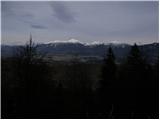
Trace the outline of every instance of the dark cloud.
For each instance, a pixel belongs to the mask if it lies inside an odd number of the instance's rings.
[[[54,16],[60,20],[65,23],[70,23],[75,22],[75,18],[73,14],[68,7],[63,4],[60,2],[53,2],[51,5],[52,8],[54,13],[53,16]]]
[[[39,29],[47,29],[47,27],[46,26],[38,25],[31,25],[32,28]]]

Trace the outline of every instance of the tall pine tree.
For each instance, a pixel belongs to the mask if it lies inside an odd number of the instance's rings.
[[[149,109],[150,104],[149,102],[150,97],[149,92],[150,90],[148,89],[149,85],[149,82],[151,82],[151,79],[152,71],[150,67],[146,62],[143,55],[140,50],[138,46],[135,44],[134,44],[131,49],[129,54],[127,58],[127,62],[125,70],[125,80],[124,84],[126,89],[124,101],[126,101],[127,110],[128,108],[130,109],[126,111],[130,111],[130,112],[135,114],[134,117],[146,116],[147,118],[147,112],[151,111]]]
[[[115,82],[116,76],[116,69],[117,69],[115,61],[115,57],[111,47],[109,47],[107,55],[105,59],[104,58],[104,63],[102,67],[102,79],[100,80],[99,93],[98,91],[100,100],[101,111],[105,117],[104,117],[105,119],[106,115],[110,116],[110,117],[113,115],[110,115],[110,111],[113,111],[113,98],[114,100],[113,96],[114,92],[113,91],[113,83]]]
[[[102,68],[102,79],[100,83],[100,87],[103,89],[107,88],[112,86],[112,84],[115,80],[116,74],[116,70],[115,57],[111,47],[109,47],[108,52],[106,58],[104,58],[104,64]]]

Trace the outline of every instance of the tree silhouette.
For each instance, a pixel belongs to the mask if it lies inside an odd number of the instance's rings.
[[[116,76],[116,68],[115,57],[111,47],[109,47],[107,55],[105,59],[104,60],[104,64],[102,68],[102,80],[101,78],[100,83],[99,92],[98,92],[100,96],[100,100],[102,112],[110,114],[109,113],[109,112],[111,108],[111,107],[113,104],[113,83],[115,82]]]
[[[147,110],[148,112],[149,108],[146,108],[150,106],[149,99],[151,98],[147,98],[149,94],[149,85],[151,82],[152,70],[149,64],[147,64],[141,52],[136,44],[134,44],[131,48],[131,49],[127,58],[127,61],[124,70],[124,76],[122,85],[124,90],[123,93],[124,98],[123,99],[123,103],[127,104],[126,105],[126,109],[124,106],[123,109],[125,109],[125,113],[126,111],[129,115],[129,112],[132,113],[137,117],[147,114]],[[126,87],[126,91],[125,89]]]
[[[16,53],[16,58],[20,58],[19,59],[21,58],[22,61],[22,58],[25,62],[25,63],[29,64],[33,64],[32,63],[34,59],[37,54],[37,49],[36,51],[37,46],[33,43],[32,36],[30,33],[30,38],[28,42],[27,42],[25,46],[20,46],[18,49]]]
[[[50,71],[47,65],[43,59],[38,53],[36,48],[38,47],[33,43],[31,34],[29,42],[27,42],[25,46],[21,46],[18,50],[15,57],[15,70],[16,72],[15,77],[18,81],[19,86],[17,90],[18,98],[20,102],[17,102],[17,103],[19,107],[19,112],[23,111],[24,112],[31,112],[38,111],[38,109],[42,101],[44,105],[47,101],[45,99],[48,93],[48,85],[46,84],[49,84]],[[43,98],[41,97],[42,95],[43,97]],[[29,108],[33,107],[32,108],[32,109]]]
[[[100,88],[105,90],[106,88],[111,87],[112,83],[115,79],[116,75],[116,70],[115,57],[111,47],[109,47],[108,51],[107,56],[104,60],[104,64],[102,68],[102,80],[100,82]]]
[[[130,82],[130,86],[127,87],[133,87],[133,88],[137,87],[141,87],[142,86],[138,86],[143,79],[144,75],[146,71],[146,66],[147,66],[146,62],[139,49],[137,45],[135,43],[133,47],[132,45],[132,47],[129,54],[127,58],[127,70],[128,74],[127,74],[128,76],[131,80],[127,82]]]

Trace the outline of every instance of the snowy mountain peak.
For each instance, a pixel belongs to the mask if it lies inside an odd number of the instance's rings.
[[[119,45],[117,46],[122,45],[123,45],[123,47],[127,44],[121,43],[120,42],[115,40],[110,42],[111,43],[105,43],[98,41],[94,41],[90,43],[85,43],[73,38],[72,39],[66,40],[58,40],[50,41],[44,44],[47,44],[51,46],[57,46],[59,44],[81,44],[86,46],[90,46],[105,45],[117,45],[115,46]]]
[[[46,44],[59,44],[72,43],[78,43],[82,44],[79,40],[75,39],[71,38],[73,39],[65,40],[56,40],[47,42]]]
[[[73,39],[68,40],[68,43],[81,43],[79,40],[75,39],[71,38]]]
[[[90,44],[92,45],[97,45],[104,44],[98,41],[95,41]]]
[[[122,44],[122,43],[116,40],[114,40],[109,43],[111,44]]]
[[[104,43],[97,41],[95,41],[91,43],[86,43],[83,45],[89,46],[93,46],[100,45],[104,44]]]
[[[79,41],[80,40],[74,39],[70,39],[68,40],[56,40],[45,43],[47,45],[57,47],[57,45],[66,44],[84,44]]]

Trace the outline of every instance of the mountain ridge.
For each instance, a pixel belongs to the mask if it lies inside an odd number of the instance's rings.
[[[126,44],[113,44],[115,43],[105,44],[87,45],[82,44],[75,42],[77,41],[73,41],[70,43],[63,43],[57,44],[53,43],[43,44],[37,44],[37,50],[40,54],[44,54],[47,56],[63,55],[63,56],[67,55],[78,56],[76,55],[83,56],[96,56],[102,58],[106,55],[109,47],[112,47],[114,53],[116,57],[117,60],[120,61],[127,57],[132,45]],[[150,44],[138,45],[143,55],[147,58],[149,62],[154,63],[158,60],[159,56],[159,43],[154,43]],[[4,57],[10,57],[14,56],[17,51],[17,48],[20,46],[13,46],[1,45],[1,56]]]

